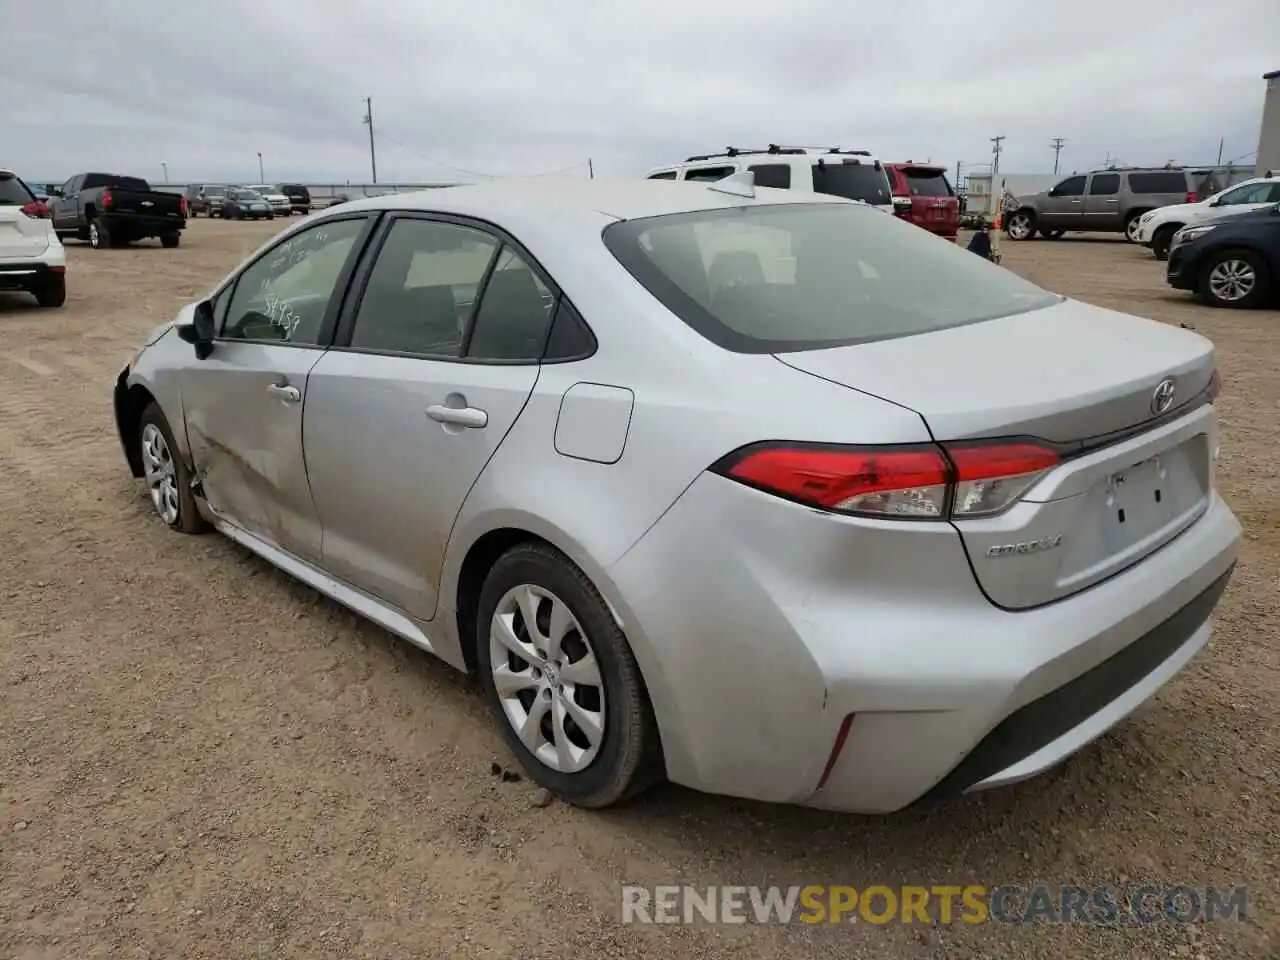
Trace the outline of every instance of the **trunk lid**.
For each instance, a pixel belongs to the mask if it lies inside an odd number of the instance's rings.
[[[1212,343],[1192,332],[1072,301],[1065,301],[1043,310],[919,335],[838,348],[778,354],[778,360],[808,373],[894,402],[919,413],[938,442],[1007,437],[1033,437],[1061,446],[1065,460],[1035,483],[1015,506],[994,517],[953,521],[964,541],[976,579],[993,604],[1020,610],[1066,597],[1127,568],[1174,538],[1206,510],[1212,491],[1212,462],[1217,430],[1213,408],[1203,403],[1216,367]],[[1159,415],[1156,392],[1167,379],[1173,381],[1174,398]]]
[[[182,197],[178,194],[161,191],[142,191],[125,189],[118,187],[104,188],[104,198],[109,193],[110,201],[106,208],[107,212],[159,217],[168,217],[178,220],[182,219]]]
[[[50,234],[49,221],[28,216],[22,212],[20,207],[12,205],[0,205],[0,260],[35,260],[45,253],[50,244]]]

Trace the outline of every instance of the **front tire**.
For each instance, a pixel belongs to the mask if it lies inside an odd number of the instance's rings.
[[[1198,292],[1203,299],[1212,306],[1239,309],[1250,309],[1261,305],[1269,295],[1270,279],[1266,261],[1253,251],[1241,249],[1227,249],[1211,255],[1203,270]]]
[[[191,475],[180,455],[170,427],[159,405],[153,401],[145,409],[140,420],[137,440],[148,493],[154,510],[161,520],[172,529],[189,534],[201,533],[208,529],[208,525],[198,511],[191,488]]]
[[[1153,254],[1158,261],[1167,261],[1172,243],[1172,238],[1182,226],[1178,224],[1159,227],[1152,236],[1151,247]]]
[[[1016,212],[1010,217],[1006,230],[1007,236],[1016,241],[1025,241],[1033,238],[1037,229],[1035,216],[1031,211],[1021,210]]]
[[[483,691],[508,745],[533,780],[564,801],[585,808],[603,808],[628,799],[654,783],[662,774],[658,729],[636,660],[622,631],[595,587],[581,570],[555,549],[538,543],[515,546],[497,560],[484,582],[478,605],[476,646],[478,670]]]
[[[60,276],[31,291],[41,308],[58,308],[64,305],[66,298],[66,290],[65,277]]]

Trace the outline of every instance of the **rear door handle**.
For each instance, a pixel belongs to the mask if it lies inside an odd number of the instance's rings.
[[[282,383],[280,384],[270,384],[266,387],[268,392],[282,401],[288,403],[298,403],[301,399],[301,393],[299,389],[293,386]]]
[[[427,406],[426,412],[429,417],[439,423],[477,429],[487,427],[487,411],[470,407],[452,407],[439,404]]]

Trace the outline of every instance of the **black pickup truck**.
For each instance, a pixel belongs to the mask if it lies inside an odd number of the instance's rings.
[[[181,232],[186,226],[186,201],[180,194],[153,190],[144,179],[105,173],[85,173],[73,177],[54,191],[49,204],[54,228],[60,238],[80,238],[96,249],[123,245],[147,238],[158,237],[165,248],[179,247]]]

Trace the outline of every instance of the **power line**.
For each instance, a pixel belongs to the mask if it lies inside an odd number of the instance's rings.
[[[1065,138],[1056,137],[1051,139],[1051,145],[1054,151],[1055,156],[1054,167],[1054,175],[1056,176],[1059,171],[1059,157],[1065,143]]]

